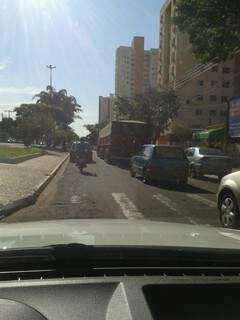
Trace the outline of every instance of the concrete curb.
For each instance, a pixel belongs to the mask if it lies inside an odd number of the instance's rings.
[[[28,206],[34,204],[37,200],[42,191],[43,191],[53,178],[62,166],[67,160],[69,157],[69,153],[52,171],[36,188],[32,193],[24,197],[4,206],[0,209],[0,220],[3,219],[16,211]]]

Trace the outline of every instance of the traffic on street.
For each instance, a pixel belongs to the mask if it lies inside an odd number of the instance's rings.
[[[240,279],[240,0],[0,0],[0,293],[0,319],[103,320],[234,320],[240,318],[239,303]]]
[[[14,222],[38,220],[47,220],[68,218],[93,219],[145,219],[156,220],[166,222],[173,222],[190,224],[194,225],[198,224],[208,226],[220,226],[216,195],[219,184],[219,180],[217,176],[205,176],[200,179],[188,178],[188,184],[184,185],[177,185],[176,183],[158,182],[154,182],[151,184],[144,184],[141,178],[133,178],[130,174],[129,167],[125,161],[114,164],[109,164],[95,155],[95,151],[93,162],[87,165],[82,174],[76,164],[70,162],[66,163],[42,194],[35,205],[21,210],[4,219],[3,222]]]

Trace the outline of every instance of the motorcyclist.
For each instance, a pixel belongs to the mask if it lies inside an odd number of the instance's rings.
[[[85,143],[85,138],[80,138],[80,143],[78,143],[76,148],[77,164],[79,166],[81,174],[83,172],[83,168],[87,167],[86,166],[87,160],[87,146],[88,146],[86,142]]]

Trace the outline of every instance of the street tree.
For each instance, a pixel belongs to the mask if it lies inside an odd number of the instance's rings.
[[[87,124],[83,126],[89,131],[89,135],[87,135],[87,138],[90,144],[92,145],[96,145],[97,143],[99,131],[99,125],[97,124]]]
[[[67,94],[67,90],[63,89],[57,92],[52,86],[47,86],[46,91],[42,91],[38,94],[33,97],[37,99],[36,103],[44,104],[52,107],[54,116],[56,123],[60,128],[67,129],[69,125],[73,122],[75,118],[82,118],[77,114],[82,111],[82,107],[77,102],[76,97]]]
[[[136,120],[145,122],[149,125],[152,130],[152,137],[154,141],[159,137],[160,133],[168,128],[172,120],[173,120],[177,117],[180,106],[180,102],[178,97],[173,89],[167,90],[159,90],[152,88],[143,94],[139,95],[135,95],[131,100],[129,98],[126,109],[126,100],[121,98],[117,98],[116,106],[119,107],[118,112],[122,115],[130,120]]]
[[[16,134],[16,123],[14,119],[10,118],[3,118],[1,122],[0,123],[0,128],[1,136],[4,137],[4,136],[9,138],[10,137],[14,138]]]
[[[63,129],[56,127],[53,132],[53,145],[56,146],[62,146],[62,150],[66,150],[68,146],[69,146],[75,141],[79,140],[79,136],[74,132],[72,128],[68,127],[67,129]]]
[[[45,104],[41,103],[36,104],[35,102],[31,104],[23,104],[19,107],[15,108],[16,114],[16,127],[17,137],[23,140],[25,145],[29,145],[35,141],[38,142],[45,140],[48,147],[51,143],[53,131],[56,125],[54,118],[53,112],[52,108]]]
[[[239,21],[240,4],[239,0],[177,0],[175,14],[173,18],[173,21],[182,32],[187,33],[195,55],[200,60],[205,63],[211,61],[223,61],[233,56],[240,49],[240,19]]]

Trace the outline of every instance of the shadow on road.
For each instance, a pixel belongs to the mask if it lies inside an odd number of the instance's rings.
[[[194,186],[189,184],[185,185],[176,185],[176,183],[164,182],[153,182],[152,184],[157,187],[168,190],[180,192],[194,194],[213,194],[213,192],[211,192],[205,189],[197,187]]]
[[[113,165],[125,170],[129,170],[129,160],[112,160],[111,163],[111,165]]]
[[[91,164],[89,165],[93,164],[96,164],[96,162],[97,161],[93,160],[87,164]]]
[[[85,176],[97,177],[97,175],[98,174],[94,173],[87,171],[83,171],[81,174]]]

